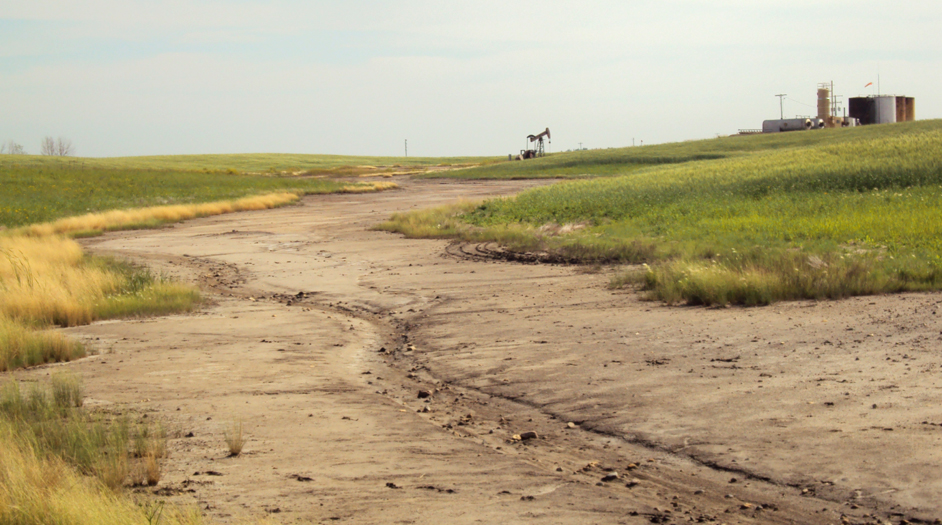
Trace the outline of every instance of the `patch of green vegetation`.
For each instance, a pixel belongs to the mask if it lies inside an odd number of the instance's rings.
[[[67,361],[86,356],[85,347],[80,343],[66,338],[57,332],[49,330],[38,330],[19,321],[12,320],[0,315],[0,373],[15,369],[40,365],[52,362]]]
[[[777,300],[827,297],[942,288],[942,121],[935,121],[851,129],[736,138],[760,147],[727,151],[722,158],[640,168],[623,176],[568,182],[530,190],[513,198],[492,200],[447,220],[437,217],[437,229],[447,229],[459,238],[504,240],[511,249],[546,250],[565,260],[651,264],[620,279],[620,283],[637,283],[655,299],[696,304],[766,304]],[[410,225],[395,218],[383,227],[400,231],[430,227],[426,224]],[[702,143],[678,144],[674,150],[707,151]]]
[[[327,193],[339,191],[350,184],[325,179],[302,177],[271,177],[267,176],[177,171],[158,171],[134,169],[76,169],[61,165],[10,167],[0,161],[0,226],[13,227],[56,220],[60,218],[114,209],[123,209],[172,204],[185,204],[229,200],[257,194],[287,191],[302,193]]]
[[[491,179],[566,178],[579,178],[630,174],[644,167],[745,156],[764,151],[812,147],[919,134],[942,128],[942,121],[932,120],[885,126],[865,126],[853,128],[819,130],[804,132],[734,136],[711,139],[635,147],[603,149],[550,154],[543,158],[520,161],[492,163],[468,169],[427,173],[419,176],[433,178]]]
[[[36,384],[24,389],[16,381],[9,381],[0,387],[0,501],[0,523],[159,523],[196,525],[203,522],[197,511],[156,503],[137,502],[121,490],[127,486],[155,484],[160,480],[160,461],[166,454],[167,433],[161,426],[145,419],[133,423],[127,416],[111,416],[84,409],[82,381],[66,371],[53,374],[48,386]]]
[[[206,171],[232,174],[249,172],[265,173],[320,171],[359,166],[386,167],[423,167],[479,164],[483,162],[491,162],[501,159],[489,157],[381,157],[295,154],[204,154],[200,155],[172,155],[98,158],[70,157],[55,157],[32,155],[0,155],[0,169],[19,167],[52,169],[57,168],[108,170]]]
[[[144,316],[158,316],[191,311],[202,301],[198,290],[165,276],[157,275],[148,268],[137,266],[125,261],[108,257],[88,257],[88,265],[100,267],[104,271],[117,276],[118,287],[95,304],[94,316],[99,319],[109,319]]]

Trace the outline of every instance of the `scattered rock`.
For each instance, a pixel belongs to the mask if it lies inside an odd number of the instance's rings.
[[[568,428],[573,429],[577,427],[577,425],[573,422],[569,422],[567,425]]]
[[[605,476],[601,478],[602,483],[603,482],[611,482],[616,481],[621,478],[617,472],[612,472],[612,473]]]
[[[631,488],[636,486],[640,484],[640,480],[635,478],[632,478],[626,482],[626,487]]]
[[[431,392],[427,390],[419,390],[417,396],[419,399],[423,399],[431,397]]]
[[[528,431],[520,434],[519,435],[519,439],[523,441],[534,439],[537,439],[538,437],[537,433],[532,431]]]
[[[294,479],[300,482],[312,482],[313,478],[297,474],[293,474],[288,476],[289,478]]]
[[[734,477],[729,480],[730,485],[731,484],[739,482],[738,481],[738,479]]]
[[[401,487],[392,482],[387,482],[386,485],[387,488],[394,489],[400,489]]]
[[[433,490],[442,493],[453,494],[457,492],[453,489],[443,489],[430,485],[418,486],[417,489],[426,490]]]
[[[532,501],[536,498],[535,497],[531,495],[526,495],[528,496],[522,496],[520,499],[523,501]]]

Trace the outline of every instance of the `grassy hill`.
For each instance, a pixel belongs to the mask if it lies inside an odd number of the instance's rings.
[[[580,175],[597,177],[527,191],[514,198],[489,201],[477,206],[436,210],[396,216],[382,228],[423,236],[449,236],[473,240],[496,240],[516,251],[546,251],[559,259],[647,264],[646,269],[628,274],[619,283],[639,283],[652,296],[669,302],[762,304],[782,300],[942,288],[942,121],[926,121],[864,128],[736,137],[665,145],[553,156],[534,162],[509,163],[467,170],[450,175],[473,177],[475,173],[498,177]]]
[[[424,177],[473,179],[577,178],[628,174],[644,167],[687,162],[698,160],[711,160],[749,155],[774,150],[813,147],[920,134],[942,128],[942,121],[932,120],[885,126],[866,126],[855,128],[820,130],[813,131],[724,137],[712,139],[645,146],[582,151],[551,154],[543,158],[524,161],[496,162],[464,170],[424,174]]]

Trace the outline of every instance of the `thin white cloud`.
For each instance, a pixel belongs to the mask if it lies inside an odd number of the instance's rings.
[[[756,126],[778,112],[776,93],[788,92],[793,100],[813,102],[815,83],[834,79],[842,93],[853,95],[880,70],[886,89],[917,96],[918,117],[940,116],[942,105],[936,99],[942,49],[933,27],[942,14],[940,3],[920,0],[894,5],[873,1],[659,1],[434,2],[429,0],[386,2],[118,1],[92,0],[88,2],[18,2],[0,6],[0,27],[28,27],[0,40],[0,97],[15,102],[0,109],[0,141],[11,137],[27,144],[46,134],[68,134],[83,154],[99,155],[227,151],[293,151],[376,154],[399,154],[403,138],[409,138],[411,153],[433,155],[509,153],[518,147],[519,137],[550,125],[558,147],[628,145],[633,137],[651,142],[705,137]],[[810,112],[796,101],[789,112]]]

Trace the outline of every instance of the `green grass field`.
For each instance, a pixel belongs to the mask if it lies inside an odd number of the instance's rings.
[[[894,126],[872,126],[827,130],[817,130],[811,133],[789,133],[724,137],[713,139],[634,147],[593,150],[552,154],[540,159],[508,162],[495,162],[464,170],[429,173],[420,176],[434,178],[490,179],[563,178],[578,178],[629,174],[645,167],[682,163],[699,160],[711,160],[751,155],[758,152],[839,144],[896,136],[916,135],[942,127],[938,121],[921,121]]]
[[[782,299],[817,298],[942,288],[942,121],[928,121],[850,129],[739,137],[643,148],[658,155],[642,158],[632,151],[599,152],[597,170],[589,160],[578,169],[595,176],[616,173],[614,165],[628,165],[625,175],[568,182],[527,191],[514,198],[489,201],[477,207],[396,217],[381,227],[406,233],[498,240],[517,250],[547,250],[566,260],[647,263],[647,269],[624,276],[618,283],[639,283],[656,299],[697,304],[763,304]],[[568,170],[562,155],[539,161],[556,166],[549,170]],[[570,225],[576,232],[558,235],[559,228],[545,225]],[[505,164],[478,170],[510,170]],[[707,155],[715,156],[710,160],[688,160]],[[667,165],[649,159],[673,159]],[[628,159],[644,159],[640,167]]]
[[[283,172],[327,171],[347,167],[367,166],[378,167],[424,167],[478,164],[500,160],[500,157],[450,157],[434,158],[412,157],[377,157],[330,155],[284,154],[203,154],[96,158],[86,157],[56,157],[32,155],[0,155],[0,169],[9,169],[14,167],[125,170],[193,171],[246,172],[260,173]]]
[[[30,167],[4,167],[0,162],[0,226],[15,227],[93,212],[171,204],[184,204],[234,199],[257,194],[291,191],[302,193],[328,193],[338,191],[349,183],[319,178],[285,177],[179,171],[158,171],[147,169],[76,169],[54,164]]]

